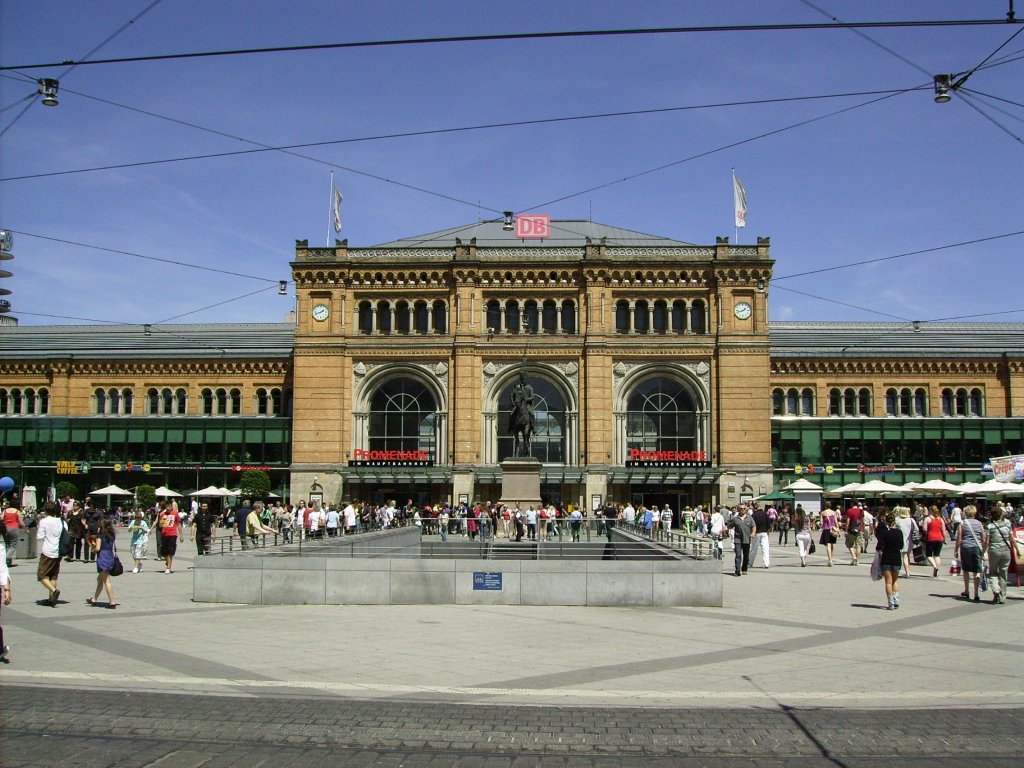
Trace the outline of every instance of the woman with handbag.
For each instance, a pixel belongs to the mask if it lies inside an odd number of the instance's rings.
[[[904,538],[904,543],[902,548],[903,574],[904,577],[909,577],[909,571],[910,559],[914,544],[914,531],[916,527],[916,523],[911,516],[910,508],[905,506],[896,506],[893,511],[896,517],[896,525],[900,530]]]
[[[90,537],[89,542],[93,552],[96,553],[97,583],[94,597],[86,600],[87,604],[91,606],[97,605],[96,601],[100,595],[101,591],[105,590],[108,598],[107,608],[113,609],[117,607],[110,579],[110,573],[117,561],[115,550],[116,531],[112,518],[104,517],[96,534]]]
[[[806,558],[810,551],[812,542],[809,524],[810,522],[809,518],[805,513],[802,506],[798,505],[794,514],[793,527],[795,531],[795,538],[798,549],[801,562],[801,567],[806,567]],[[784,513],[788,518],[788,510]]]
[[[885,586],[888,610],[897,610],[900,606],[900,599],[898,579],[903,562],[904,537],[901,528],[896,525],[896,516],[891,512],[886,512],[881,515],[882,519],[876,530],[876,551],[880,553],[880,567]]]
[[[964,590],[960,595],[965,599],[970,599],[970,588],[973,583],[973,602],[980,602],[979,589],[982,570],[982,554],[987,545],[987,537],[980,521],[976,519],[977,511],[975,505],[968,505],[963,510],[964,518],[958,530],[955,545],[955,556],[959,558],[964,584]]]

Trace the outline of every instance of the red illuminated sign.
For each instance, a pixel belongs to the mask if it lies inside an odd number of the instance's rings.
[[[516,218],[516,237],[522,239],[550,239],[550,215],[521,215]]]
[[[649,451],[635,448],[629,450],[629,457],[626,463],[626,467],[640,467],[644,466],[659,467],[705,467],[710,465],[705,451],[696,450],[690,451],[663,450],[657,451]]]

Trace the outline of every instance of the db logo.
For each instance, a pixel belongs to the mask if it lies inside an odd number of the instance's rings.
[[[521,215],[516,218],[516,237],[522,239],[550,239],[550,215]]]

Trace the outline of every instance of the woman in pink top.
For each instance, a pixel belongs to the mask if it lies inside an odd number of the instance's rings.
[[[824,546],[827,554],[829,567],[833,567],[833,549],[837,539],[837,533],[839,529],[837,512],[831,508],[830,504],[822,511],[821,518],[822,531],[819,543]]]
[[[933,577],[937,577],[941,564],[940,555],[943,544],[949,540],[947,535],[945,521],[938,506],[934,505],[930,509],[930,515],[925,521],[925,553],[928,560],[933,565]]]

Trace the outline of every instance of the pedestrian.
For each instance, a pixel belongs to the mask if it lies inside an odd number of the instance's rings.
[[[245,521],[244,522],[245,530],[253,547],[258,547],[258,538],[260,535],[275,534],[274,529],[264,524],[262,518],[262,514],[264,510],[264,503],[261,501],[256,501],[252,505]],[[318,515],[323,514],[318,511]]]
[[[131,573],[141,573],[143,566],[143,561],[145,557],[150,529],[149,525],[144,518],[142,510],[136,510],[133,518],[128,527],[128,531],[130,535],[130,548],[135,564]]]
[[[833,559],[834,551],[834,545],[837,543],[839,527],[838,517],[836,511],[831,508],[831,504],[829,502],[821,515],[821,522],[822,530],[819,542],[825,548],[828,559],[828,567],[832,567],[834,563]]]
[[[4,500],[2,522],[4,526],[3,542],[5,547],[5,563],[8,568],[12,566],[15,555],[20,532],[25,527],[20,510]]]
[[[62,533],[66,526],[59,516],[59,507],[53,502],[47,501],[44,506],[44,517],[37,525],[37,540],[41,541],[39,562],[37,570],[37,579],[48,591],[46,602],[50,607],[55,607],[59,598],[58,579],[60,570],[61,560],[59,553],[59,541]]]
[[[162,550],[165,563],[164,574],[173,574],[173,560],[180,535],[180,517],[176,502],[172,501],[165,505],[158,522],[162,545]]]
[[[1012,527],[1009,521],[1005,519],[1004,509],[997,507],[992,513],[992,518],[986,529],[987,539],[988,575],[993,595],[992,602],[998,604],[1005,603],[1007,584],[1008,569],[1011,558],[1011,551]]]
[[[855,566],[859,564],[861,537],[863,532],[864,512],[857,503],[853,503],[846,511],[845,522],[845,544],[852,558],[850,565]]]
[[[753,540],[755,553],[754,559],[760,551],[762,566],[765,570],[770,567],[770,529],[772,522],[768,515],[767,510],[755,507],[752,513],[751,517],[754,527]]]
[[[210,510],[208,502],[203,502],[191,520],[190,531],[190,540],[196,543],[198,557],[209,554],[215,536],[216,526],[216,515]]]
[[[614,503],[609,503],[604,509],[605,534],[608,542],[612,541],[614,527],[617,521],[621,519],[621,509],[619,505]]]
[[[721,507],[717,507],[711,515],[710,520],[710,535],[713,541],[714,555],[714,559],[723,559],[723,549],[722,542],[726,533],[726,523],[725,518],[721,511]]]
[[[112,517],[107,516],[101,521],[97,535],[90,537],[89,544],[96,555],[97,582],[94,597],[86,599],[86,603],[91,606],[95,606],[101,592],[105,590],[108,600],[106,608],[113,609],[117,607],[110,578],[110,573],[115,563],[116,556],[115,551],[116,531]]]
[[[66,519],[71,540],[71,550],[65,561],[81,561],[88,548],[87,540],[88,531],[83,511],[79,503],[73,502],[72,510]]]
[[[795,540],[797,545],[801,563],[801,567],[806,567],[806,558],[810,553],[812,542],[810,527],[810,519],[803,509],[801,505],[797,505],[793,521],[793,527],[795,531]]]
[[[450,520],[447,507],[441,509],[438,518],[438,527],[442,542],[448,542],[449,524]]]
[[[885,512],[876,533],[876,551],[881,553],[880,558],[881,573],[885,583],[885,589],[888,610],[894,610],[900,608],[900,598],[898,578],[902,563],[904,541],[902,531],[896,524],[895,515],[891,512]]]
[[[963,510],[964,518],[958,531],[955,543],[954,556],[959,557],[964,586],[964,590],[960,595],[965,599],[970,599],[970,592],[973,585],[973,602],[980,602],[979,589],[982,570],[982,554],[987,547],[987,536],[981,524],[977,519],[977,511],[975,505],[968,505]]]
[[[914,533],[916,527],[916,523],[911,516],[910,508],[905,506],[896,506],[893,511],[895,516],[896,525],[900,530],[904,538],[903,551],[903,576],[909,578],[909,569],[911,554],[913,549]]]
[[[933,505],[930,509],[930,516],[924,520],[925,536],[925,554],[933,569],[933,577],[937,577],[941,564],[940,556],[943,544],[949,540],[947,534],[946,525],[938,506]]]
[[[789,533],[792,523],[792,516],[788,507],[784,507],[776,516],[775,525],[778,531],[778,545],[788,544]],[[805,513],[804,520],[808,519]]]
[[[12,587],[6,554],[6,527],[0,519],[0,525],[4,526],[2,533],[5,535],[0,536],[0,603],[5,606],[9,606],[12,601]],[[5,642],[2,625],[0,625],[0,662],[5,663],[9,663],[8,655],[10,650],[9,646]]]
[[[740,504],[735,515],[725,525],[733,530],[733,538],[735,557],[735,576],[745,575],[748,571],[750,555],[750,545],[754,527],[753,521],[749,517],[745,506]]]

